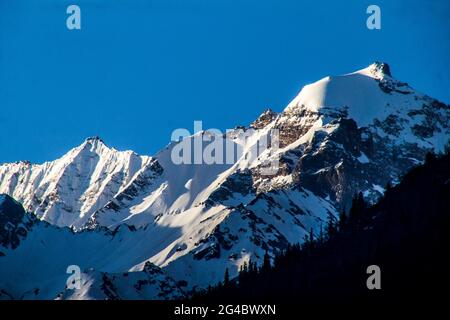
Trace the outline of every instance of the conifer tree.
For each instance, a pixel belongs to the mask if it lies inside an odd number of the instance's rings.
[[[425,163],[428,164],[432,163],[432,162],[437,159],[436,158],[435,154],[432,152],[428,152],[425,157]]]
[[[309,243],[312,245],[314,241],[314,235],[313,228],[310,229],[309,238]]]
[[[267,251],[266,252],[264,256],[263,261],[262,271],[265,272],[270,270],[271,268],[271,264],[270,257]]]
[[[347,224],[347,217],[345,207],[341,212],[339,216],[339,229],[340,231],[344,230]]]
[[[326,231],[328,238],[330,238],[334,236],[336,232],[336,229],[335,218],[330,211],[328,214],[327,222]]]
[[[226,268],[224,278],[224,285],[227,286],[228,286],[230,282],[229,270],[230,269]]]
[[[359,224],[362,218],[362,215],[366,206],[364,198],[364,197],[361,191],[353,198],[352,203],[352,207],[350,208],[349,217],[349,223],[355,227]]]
[[[244,261],[243,268],[243,272],[245,275],[248,271],[248,265],[247,261]]]

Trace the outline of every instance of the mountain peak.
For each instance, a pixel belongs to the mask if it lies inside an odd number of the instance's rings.
[[[421,105],[416,100],[413,89],[406,84],[392,78],[390,67],[387,63],[381,62],[375,62],[367,67],[358,71],[342,75],[327,77],[308,85],[304,86],[296,98],[289,104],[285,110],[290,113],[299,114],[304,111],[329,115],[339,115],[351,118],[357,122],[358,126],[366,126],[372,123],[375,119],[382,120],[391,114],[396,114],[402,111],[404,115],[413,108]],[[404,107],[400,111],[400,105]]]
[[[103,144],[105,144],[103,140],[98,136],[92,136],[87,138],[86,137],[85,142],[90,143],[99,143],[99,142]]]
[[[110,149],[105,143],[99,136],[92,136],[87,138],[86,138],[83,144],[81,145],[82,149],[89,149],[90,151],[99,153],[103,150],[108,149]]]
[[[277,114],[276,112],[269,108],[267,108],[251,125],[252,128],[259,129],[263,128],[268,124],[274,119],[276,118]]]
[[[392,77],[390,67],[387,63],[383,62],[376,61],[368,67],[372,74],[377,75],[382,77],[386,75]]]

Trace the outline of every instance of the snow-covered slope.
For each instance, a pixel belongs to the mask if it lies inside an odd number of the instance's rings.
[[[96,299],[111,298],[129,299],[133,298],[152,299],[170,299],[183,298],[184,294],[175,281],[154,265],[145,261],[152,253],[152,248],[139,243],[137,239],[150,238],[148,233],[144,235],[125,226],[119,228],[113,232],[105,229],[75,233],[68,228],[60,228],[39,220],[32,214],[25,212],[21,205],[8,196],[1,195],[0,200],[0,299],[24,299],[87,298]],[[66,284],[70,274],[66,273],[68,266],[77,265],[82,270],[81,281],[81,289],[77,290],[66,289]],[[126,272],[142,262],[142,268],[135,268],[134,272]]]
[[[38,216],[51,223],[60,226],[73,226],[78,228],[84,224],[96,210],[104,206],[112,197],[132,183],[139,175],[157,176],[157,172],[148,172],[154,170],[152,158],[144,156],[139,156],[132,151],[120,152],[106,146],[99,137],[89,138],[80,146],[71,150],[60,159],[39,165],[22,162],[0,165],[0,193],[9,194],[24,205],[27,210],[33,212]]]
[[[186,296],[174,280],[166,276],[161,269],[147,262],[142,271],[134,272],[110,273],[90,271],[81,274],[81,288],[77,290],[70,289],[66,289],[58,294],[56,298],[58,300],[133,300],[143,300],[147,299],[158,300],[172,300],[185,298]]]
[[[311,190],[318,195],[331,200],[339,208],[348,207],[354,192],[363,191],[368,200],[375,201],[388,182],[395,183],[409,168],[423,160],[428,151],[442,152],[449,142],[450,132],[449,126],[450,112],[449,106],[414,90],[407,84],[392,78],[388,64],[382,63],[375,63],[364,69],[347,75],[332,77],[327,77],[303,88],[298,95],[276,119],[274,126],[280,129],[281,140],[284,151],[282,162],[285,166],[285,176],[292,176],[296,183]]]
[[[88,298],[92,292],[100,292],[105,275],[116,288],[113,297],[140,297],[138,293],[129,293],[118,284],[127,281],[119,274],[132,271],[140,281],[147,262],[154,264],[175,280],[187,282],[186,290],[220,281],[227,266],[233,277],[244,260],[260,261],[266,251],[273,255],[290,243],[302,241],[304,236],[312,230],[316,237],[327,220],[337,216],[339,211],[348,207],[354,193],[361,191],[369,201],[374,201],[382,194],[387,183],[393,183],[410,168],[423,160],[428,151],[442,151],[449,142],[450,106],[417,92],[408,85],[392,77],[389,67],[383,63],[374,63],[366,68],[343,76],[327,77],[303,88],[295,99],[280,114],[268,109],[248,127],[239,127],[223,136],[214,136],[210,131],[202,131],[180,142],[173,142],[153,157],[140,156],[130,151],[121,152],[108,147],[98,138],[91,138],[58,160],[40,165],[34,165],[24,162],[0,165],[0,193],[10,194],[39,218],[59,227],[70,226],[76,229],[75,237],[68,229],[36,228],[26,237],[30,241],[21,242],[0,261],[11,277],[19,270],[34,279],[39,276],[25,269],[14,269],[32,259],[43,264],[48,261],[30,252],[48,240],[61,244],[58,250],[70,247],[84,268],[94,267],[95,271],[86,271],[87,279],[83,291],[75,294],[63,292],[61,298]],[[211,139],[221,139],[242,151],[230,164],[177,164],[172,161],[172,151],[182,143],[194,144],[199,136],[206,146]],[[272,145],[262,153],[254,156],[255,146],[263,144],[274,129],[279,131],[279,149]],[[280,164],[278,170],[266,175],[267,163],[276,163]],[[22,288],[16,292],[23,292],[33,288]],[[70,262],[62,258],[61,266]],[[52,274],[58,271],[50,268]]]
[[[299,94],[288,106],[285,111],[286,114],[308,112],[326,115],[323,119],[323,124],[327,124],[337,117],[342,115],[355,121],[359,127],[370,127],[375,126],[386,119],[394,117],[399,125],[403,124],[395,133],[397,137],[397,143],[416,143],[426,148],[442,150],[448,140],[448,106],[415,91],[406,83],[401,82],[391,77],[389,67],[383,63],[376,63],[364,69],[350,74],[332,77],[327,77],[304,87]],[[429,133],[421,132],[420,126],[429,127]]]

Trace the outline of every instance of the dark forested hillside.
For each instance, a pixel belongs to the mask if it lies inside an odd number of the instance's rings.
[[[394,187],[388,186],[384,197],[376,204],[369,207],[364,201],[362,194],[355,196],[352,206],[341,218],[338,223],[331,215],[321,234],[311,234],[303,245],[295,245],[271,260],[267,255],[263,266],[257,267],[251,262],[243,267],[238,279],[229,280],[227,274],[219,285],[195,296],[193,300],[209,301],[238,300],[242,299],[276,301],[317,301],[317,299],[331,299],[335,301],[342,299],[368,299],[395,300],[400,298],[443,298],[441,291],[449,288],[450,252],[450,154],[437,157],[429,154],[424,164],[413,169],[405,175],[400,184]],[[381,271],[381,289],[368,290],[366,283],[369,276],[366,269],[371,265],[378,265]]]

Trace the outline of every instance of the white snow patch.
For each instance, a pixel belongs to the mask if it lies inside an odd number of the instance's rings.
[[[375,184],[372,184],[374,190],[382,194],[384,194],[385,190],[384,188],[379,185]]]

